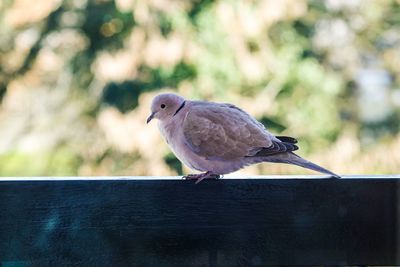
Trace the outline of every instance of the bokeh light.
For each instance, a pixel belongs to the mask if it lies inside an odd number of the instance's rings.
[[[102,0],[37,0],[34,4],[26,0],[0,2],[0,176],[69,175],[173,175],[191,172],[175,158],[159,134],[156,125],[145,123],[152,97],[161,92],[175,92],[187,98],[234,103],[262,121],[273,134],[294,136],[299,139],[299,154],[340,174],[400,173],[400,2],[396,0],[334,0],[198,1],[158,0],[154,1]],[[271,164],[261,164],[241,170],[240,174],[279,174],[312,173],[297,167]]]

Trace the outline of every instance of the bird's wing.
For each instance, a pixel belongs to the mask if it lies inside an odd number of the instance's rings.
[[[207,103],[202,102],[192,106],[183,122],[183,129],[185,141],[192,151],[201,156],[211,159],[219,159],[226,160],[249,156],[254,156],[258,153],[266,154],[268,152],[273,154],[287,151],[285,143],[281,142],[268,133],[264,126],[242,110],[232,105],[227,104]]]

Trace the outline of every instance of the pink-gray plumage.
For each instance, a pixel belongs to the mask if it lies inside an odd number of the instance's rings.
[[[187,179],[195,179],[197,183],[206,178],[217,178],[221,175],[236,171],[246,166],[262,162],[268,162],[292,164],[307,168],[339,178],[339,176],[330,171],[300,157],[292,152],[298,149],[296,139],[284,136],[275,136],[268,132],[263,125],[244,111],[233,105],[229,104],[199,101],[189,101],[175,94],[160,94],[154,98],[151,107],[151,114],[147,120],[147,124],[154,118],[159,120],[159,130],[179,160],[191,168],[205,173],[183,176]]]

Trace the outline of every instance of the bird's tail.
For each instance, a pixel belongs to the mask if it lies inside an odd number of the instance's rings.
[[[335,178],[341,178],[340,176],[328,170],[309,161],[304,159],[292,152],[287,152],[289,153],[283,153],[268,157],[265,161],[271,162],[282,163],[293,164],[298,166],[316,171],[322,173],[330,175]]]

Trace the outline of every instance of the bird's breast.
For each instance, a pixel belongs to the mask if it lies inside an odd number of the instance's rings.
[[[183,132],[182,126],[171,122],[169,123],[160,123],[159,126],[160,131],[165,140],[173,152],[179,160],[189,167],[195,169],[199,169],[195,165],[192,159],[193,153],[188,148],[185,142],[185,138]]]

